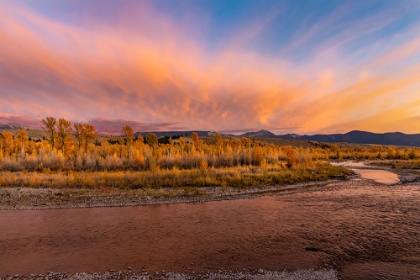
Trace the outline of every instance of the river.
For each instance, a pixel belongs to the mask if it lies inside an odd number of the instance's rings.
[[[100,272],[110,269],[145,268],[149,271],[162,270],[184,272],[223,268],[231,270],[245,268],[275,270],[292,270],[330,266],[338,269],[342,279],[420,279],[420,187],[416,185],[374,185],[364,179],[329,184],[322,190],[283,195],[194,204],[180,204],[128,207],[5,211],[0,211],[0,277],[9,274],[37,274],[49,271],[62,272]]]

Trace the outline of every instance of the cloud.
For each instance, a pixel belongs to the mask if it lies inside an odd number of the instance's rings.
[[[98,132],[102,134],[117,134],[117,135],[121,134],[122,127],[127,126],[131,126],[135,132],[149,132],[164,131],[181,130],[186,128],[179,126],[178,127],[178,123],[144,123],[135,121],[125,120],[112,120],[102,119],[96,118],[98,119],[93,119],[88,121],[89,124],[95,127]]]
[[[42,129],[41,120],[30,116],[20,115],[22,116],[17,115],[13,115],[0,113],[0,125],[13,124],[19,124],[30,127],[32,129]]]
[[[376,57],[349,63],[350,58],[341,56],[343,51],[357,40],[387,25],[388,21],[365,30],[359,25],[353,28],[345,28],[316,48],[320,52],[299,64],[283,56],[263,54],[241,46],[261,33],[273,19],[269,18],[254,26],[253,30],[240,32],[228,47],[213,52],[189,35],[198,33],[193,27],[182,25],[156,11],[149,2],[130,4],[116,11],[112,24],[93,18],[83,21],[83,26],[61,22],[48,18],[19,5],[0,3],[0,8],[7,15],[0,18],[0,99],[0,111],[11,116],[35,116],[26,118],[40,119],[50,115],[92,124],[101,132],[118,133],[123,125],[131,125],[136,131],[192,129],[241,132],[252,126],[253,130],[278,128],[285,132],[333,132],[345,129],[351,130],[353,125],[378,131],[385,127],[383,116],[397,108],[404,98],[407,105],[420,100],[418,92],[420,67],[418,56],[419,39],[407,37],[399,43],[394,41],[392,48],[383,50]],[[321,32],[328,33],[328,23],[337,21],[337,17],[331,17],[308,31],[294,44],[300,46]],[[388,119],[388,129],[412,132],[419,129],[411,126],[412,122],[398,123]],[[406,119],[416,114],[406,105]],[[384,12],[367,22],[378,21],[388,12]],[[137,11],[143,16],[134,17]],[[374,51],[367,47],[366,52]]]

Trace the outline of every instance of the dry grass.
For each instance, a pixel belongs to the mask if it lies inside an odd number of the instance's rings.
[[[256,187],[263,187],[269,185],[283,185],[311,181],[324,181],[339,176],[352,175],[352,171],[340,167],[327,164],[316,164],[312,168],[290,169],[275,165],[263,167],[246,166],[225,168],[214,168],[203,170],[180,170],[176,168],[168,170],[157,169],[153,171],[83,171],[77,172],[73,171],[17,172],[11,172],[5,171],[0,173],[0,187],[59,188],[96,189],[141,189],[145,190],[158,189],[174,189],[181,188],[193,195],[200,195],[199,188],[210,187],[229,187],[238,189]]]
[[[416,160],[400,160],[380,161],[375,161],[370,163],[370,164],[378,166],[382,166],[389,167],[397,169],[420,169],[420,160],[418,159]]]

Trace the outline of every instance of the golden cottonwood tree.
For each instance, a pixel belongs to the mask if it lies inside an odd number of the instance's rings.
[[[72,129],[70,121],[60,118],[57,125],[57,138],[56,136],[58,146],[57,148],[62,150],[64,156],[69,157],[71,154],[73,147],[73,140],[71,136]]]
[[[82,145],[84,148],[84,152],[87,153],[89,144],[94,142],[97,136],[97,132],[95,128],[92,125],[84,123],[75,123],[74,126],[74,131],[75,131],[74,135],[76,139],[78,146],[78,148],[79,152],[82,148]]]
[[[26,154],[26,147],[28,142],[28,138],[27,133],[25,130],[19,130],[18,133],[17,137],[19,149],[20,149],[21,157],[24,158]]]
[[[158,144],[158,138],[155,133],[149,132],[146,136],[146,143],[152,147],[156,147]]]
[[[82,133],[83,128],[83,124],[79,123],[75,123],[74,126],[74,134],[77,142],[78,148],[78,152],[79,150],[80,152],[83,141],[83,131]]]
[[[52,117],[48,117],[44,119],[42,119],[42,123],[44,124],[45,130],[47,133],[49,137],[49,141],[51,145],[52,150],[54,150],[54,144],[56,132],[56,127],[55,127],[57,122],[56,118]]]
[[[82,137],[84,141],[85,147],[85,152],[88,152],[88,148],[89,144],[94,143],[97,137],[97,132],[95,128],[91,125],[86,123],[82,125]]]
[[[7,131],[3,131],[2,134],[2,138],[4,139],[2,142],[4,153],[5,156],[11,156],[14,149],[14,144],[13,137],[12,133],[11,133]]]
[[[130,147],[132,146],[134,137],[134,132],[132,128],[133,127],[128,126],[124,126],[121,131],[124,135],[126,142],[126,144]]]

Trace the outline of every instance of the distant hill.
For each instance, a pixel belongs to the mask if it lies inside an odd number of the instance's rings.
[[[201,137],[212,136],[216,133],[215,132],[209,131],[159,131],[155,132],[152,133],[156,134],[159,137],[165,137],[163,136],[171,137],[178,136],[187,137],[191,137],[193,132],[197,132],[198,136]],[[136,132],[135,134],[136,138],[138,135],[142,135],[144,137],[150,132]]]
[[[332,134],[306,135],[302,135],[302,136],[294,134],[281,135],[275,136],[279,138],[290,139],[296,139],[312,141],[323,142],[342,142],[364,144],[392,145],[405,146],[420,146],[420,134],[404,134],[399,132],[378,134],[369,132],[361,131],[352,131],[345,134]]]
[[[248,132],[238,136],[257,138],[269,138],[301,140],[319,142],[336,143],[340,142],[344,143],[363,144],[393,145],[400,146],[413,146],[420,147],[420,134],[406,134],[398,132],[381,134],[355,130],[344,134],[328,134],[306,135],[290,134],[282,135],[278,135],[266,130],[261,130],[256,132]]]
[[[276,135],[271,132],[267,130],[258,130],[260,131],[252,132],[248,132],[242,135],[242,136],[247,137],[256,137],[273,138],[277,138],[277,135]]]
[[[3,130],[29,130],[30,128],[29,126],[25,126],[18,123],[7,123],[9,124],[5,124],[1,125],[0,123],[0,129]]]
[[[291,134],[281,135],[277,135],[267,130],[260,130],[245,133],[241,135],[237,135],[234,137],[248,137],[257,139],[261,139],[265,138],[270,139],[283,139],[307,141],[331,143],[371,144],[384,145],[407,146],[413,146],[420,147],[420,134],[406,134],[398,132],[380,134],[356,130],[343,134],[327,134],[305,135]],[[19,129],[27,130],[28,136],[38,140],[46,137],[45,131],[41,130],[34,130],[27,126],[16,123],[9,123],[7,124],[0,124],[0,131],[10,131],[15,135]],[[176,136],[191,137],[193,132],[197,132],[200,137],[214,136],[216,132],[212,131],[197,131],[192,130],[188,131],[161,131],[153,132],[159,137],[172,137]],[[136,132],[135,136],[141,135],[144,137],[150,132]],[[304,142],[297,142],[302,146]],[[223,135],[229,137],[234,135]]]

